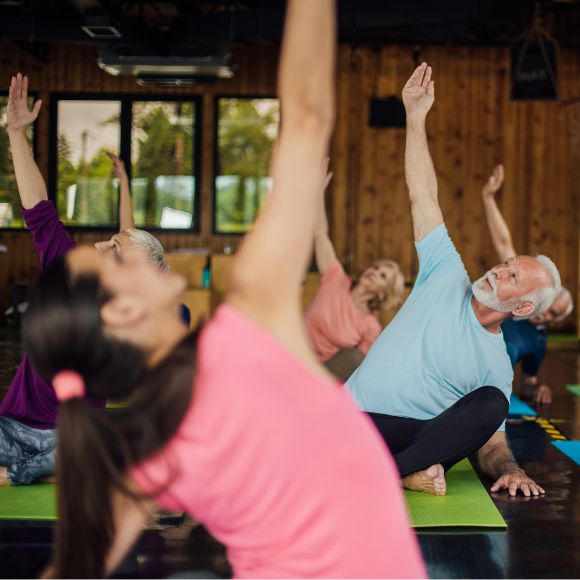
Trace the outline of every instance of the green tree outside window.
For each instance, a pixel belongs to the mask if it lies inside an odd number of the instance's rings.
[[[244,233],[251,227],[262,204],[270,189],[269,164],[272,151],[278,133],[279,115],[279,102],[275,99],[220,98],[218,102],[218,125],[217,130],[218,148],[217,171],[215,183],[215,228],[218,233]]]
[[[193,166],[195,125],[195,104],[191,102],[171,101],[134,101],[132,113],[132,181],[133,203],[135,223],[139,227],[190,228],[193,218],[195,187],[195,179]]]

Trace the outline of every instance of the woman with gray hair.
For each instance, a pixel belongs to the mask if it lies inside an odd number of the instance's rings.
[[[147,231],[135,228],[132,205],[132,199],[128,177],[123,160],[110,152],[108,155],[113,162],[113,171],[119,182],[120,201],[119,208],[119,233],[112,236],[109,240],[95,243],[95,247],[101,252],[110,252],[119,253],[130,250],[139,250],[144,252],[150,261],[159,266],[161,270],[168,270],[164,249],[160,241]]]
[[[58,404],[52,387],[38,375],[25,355],[0,406],[0,486],[29,484],[52,475],[55,467],[54,458],[56,443],[56,423]],[[48,198],[46,185],[32,155],[25,133],[26,128],[35,121],[40,111],[42,101],[37,101],[31,111],[28,107],[27,100],[28,78],[19,74],[12,78],[6,114],[13,164],[25,222],[31,233],[43,271],[58,258],[74,248],[76,244],[68,235],[59,219],[55,206]],[[141,251],[163,270],[167,269],[163,248],[159,241],[146,231],[134,229],[128,178],[121,160],[112,155],[115,173],[120,180],[120,219],[121,231],[107,241],[97,243],[96,247],[102,252],[112,252],[119,254],[128,251]],[[106,401],[85,397],[91,405],[103,408]],[[189,327],[189,311],[182,305],[182,318],[185,325]]]

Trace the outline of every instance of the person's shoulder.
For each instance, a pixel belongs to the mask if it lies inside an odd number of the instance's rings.
[[[350,287],[352,283],[352,280],[345,271],[339,260],[335,259],[328,269],[321,275],[320,281],[321,285],[327,285],[329,284]]]
[[[451,242],[445,223],[442,223],[432,229],[425,237],[419,241],[415,241],[415,245],[418,249],[431,246],[440,242],[448,238]]]
[[[456,266],[460,266],[463,271],[465,270],[462,259],[451,238],[444,223],[442,223],[431,231],[420,241],[415,243],[416,248],[420,264],[420,271],[430,273],[450,264]]]
[[[336,258],[322,275],[322,279],[326,279],[338,276],[347,276],[345,272],[343,267],[337,257]]]
[[[41,200],[35,205],[31,208],[23,208],[22,212],[26,222],[28,223],[31,220],[35,220],[45,218],[54,218],[58,220],[58,217],[55,205],[51,200]]]

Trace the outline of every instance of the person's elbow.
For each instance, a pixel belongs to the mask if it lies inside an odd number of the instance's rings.
[[[287,128],[292,128],[308,134],[329,136],[333,129],[335,120],[335,110],[332,98],[327,99],[306,95],[284,104],[284,123]]]

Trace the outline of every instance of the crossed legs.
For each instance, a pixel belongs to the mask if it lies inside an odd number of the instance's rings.
[[[25,485],[54,474],[56,440],[56,430],[43,430],[30,427],[7,417],[0,417],[0,486],[11,485]]]
[[[485,386],[474,390],[435,418],[428,420],[422,420],[372,413],[368,413],[392,453],[406,487],[427,491],[441,495],[445,493],[444,473],[457,462],[475,452],[488,441],[507,416],[509,405],[505,396],[497,387]]]

